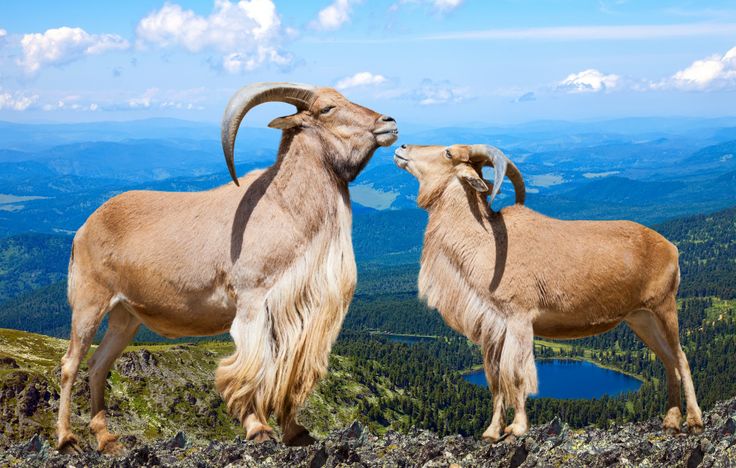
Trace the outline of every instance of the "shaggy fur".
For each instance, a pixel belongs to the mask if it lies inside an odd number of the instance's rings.
[[[536,392],[537,380],[533,354],[533,335],[554,338],[576,338],[602,333],[625,321],[665,364],[668,377],[669,402],[664,424],[666,429],[680,430],[680,383],[684,384],[687,406],[687,421],[690,431],[701,431],[703,426],[687,361],[679,343],[675,297],[679,284],[678,253],[676,247],[654,231],[635,223],[624,221],[562,221],[544,216],[518,204],[493,213],[488,206],[487,192],[473,188],[483,181],[478,167],[471,167],[467,159],[458,156],[468,147],[453,146],[451,159],[443,155],[445,147],[408,147],[397,150],[396,163],[417,177],[420,183],[419,204],[429,212],[419,275],[419,293],[431,307],[438,309],[449,326],[481,346],[486,374],[494,397],[494,415],[484,437],[496,441],[504,428],[504,408],[515,408],[515,420],[504,432],[522,435],[528,426],[524,405],[527,394]]]
[[[58,425],[59,449],[80,450],[69,426],[71,391],[80,364],[104,316],[109,313],[109,329],[89,363],[93,418],[90,424],[101,451],[114,452],[120,448],[107,429],[104,407],[105,376],[141,324],[166,337],[215,335],[230,330],[237,350],[216,370],[216,385],[233,415],[239,418],[249,439],[266,440],[273,433],[266,420],[274,412],[288,444],[300,444],[312,440],[306,430],[296,422],[296,413],[318,380],[326,373],[328,354],[341,325],[356,285],[356,269],[351,242],[351,211],[347,183],[364,166],[378,146],[392,144],[396,137],[394,120],[354,104],[330,88],[316,91],[310,106],[293,115],[275,120],[284,131],[276,163],[266,170],[254,171],[239,179],[239,187],[232,183],[206,192],[172,193],[145,191],[127,192],[111,199],[92,214],[75,236],[69,270],[68,296],[73,313],[70,346],[62,361],[62,386]]]

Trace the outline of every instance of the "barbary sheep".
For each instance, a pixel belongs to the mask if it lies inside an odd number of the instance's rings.
[[[432,307],[438,309],[449,326],[481,346],[485,373],[493,395],[493,417],[482,437],[495,441],[505,434],[521,435],[528,429],[524,403],[528,394],[536,392],[537,380],[533,354],[533,336],[569,339],[604,333],[624,320],[639,337],[665,363],[668,385],[668,406],[663,428],[679,432],[681,420],[680,385],[685,385],[688,430],[699,433],[704,428],[688,363],[679,343],[676,297],[679,284],[678,249],[655,231],[628,221],[564,221],[550,218],[523,206],[525,191],[521,174],[499,149],[484,145],[424,146],[402,146],[395,151],[395,163],[419,180],[418,204],[430,214],[425,234],[418,285],[420,296]],[[495,212],[489,208],[506,174],[516,190],[516,204]],[[482,166],[495,166],[489,203],[489,183],[482,178]],[[505,407],[514,407],[515,414],[512,424],[504,428]]]
[[[216,385],[231,413],[241,421],[248,439],[268,440],[273,434],[266,420],[273,412],[282,429],[285,444],[306,444],[314,440],[296,420],[296,413],[327,368],[328,354],[339,330],[356,286],[356,268],[351,241],[351,208],[347,184],[357,176],[379,146],[389,146],[399,137],[395,120],[349,101],[334,89],[287,83],[260,83],[244,87],[231,98],[222,120],[222,144],[233,182],[209,191],[188,193],[132,191],[114,197],[98,208],[75,234],[69,268],[68,298],[72,311],[71,341],[61,364],[61,396],[58,423],[58,448],[67,451],[81,450],[70,426],[72,387],[82,361],[104,316],[110,317],[107,332],[88,363],[92,416],[89,429],[95,434],[100,452],[117,452],[121,448],[107,428],[104,398],[106,373],[142,324],[165,337],[216,335],[230,330],[235,346],[235,354],[222,360],[216,372]],[[272,120],[269,127],[283,130],[275,165],[237,178],[233,160],[235,138],[241,120],[254,105],[275,101],[296,105],[297,113]]]

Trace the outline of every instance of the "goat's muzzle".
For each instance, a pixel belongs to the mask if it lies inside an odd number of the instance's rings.
[[[383,115],[378,118],[376,130],[375,128],[374,133],[377,143],[381,146],[389,146],[395,142],[398,138],[398,128],[395,119],[387,115]]]

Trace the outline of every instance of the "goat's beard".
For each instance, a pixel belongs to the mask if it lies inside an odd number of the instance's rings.
[[[334,172],[337,177],[346,182],[351,182],[356,178],[369,162],[378,147],[374,146],[369,150],[352,150],[345,154],[335,153],[331,158],[331,165]]]

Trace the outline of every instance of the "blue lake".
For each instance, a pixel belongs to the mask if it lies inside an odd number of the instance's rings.
[[[643,382],[629,376],[612,370],[602,368],[587,361],[563,360],[541,360],[536,362],[539,392],[529,397],[536,398],[575,399],[587,399],[598,398],[604,395],[614,396],[623,393],[637,391]],[[463,376],[465,380],[473,384],[488,388],[484,372],[480,370]]]

